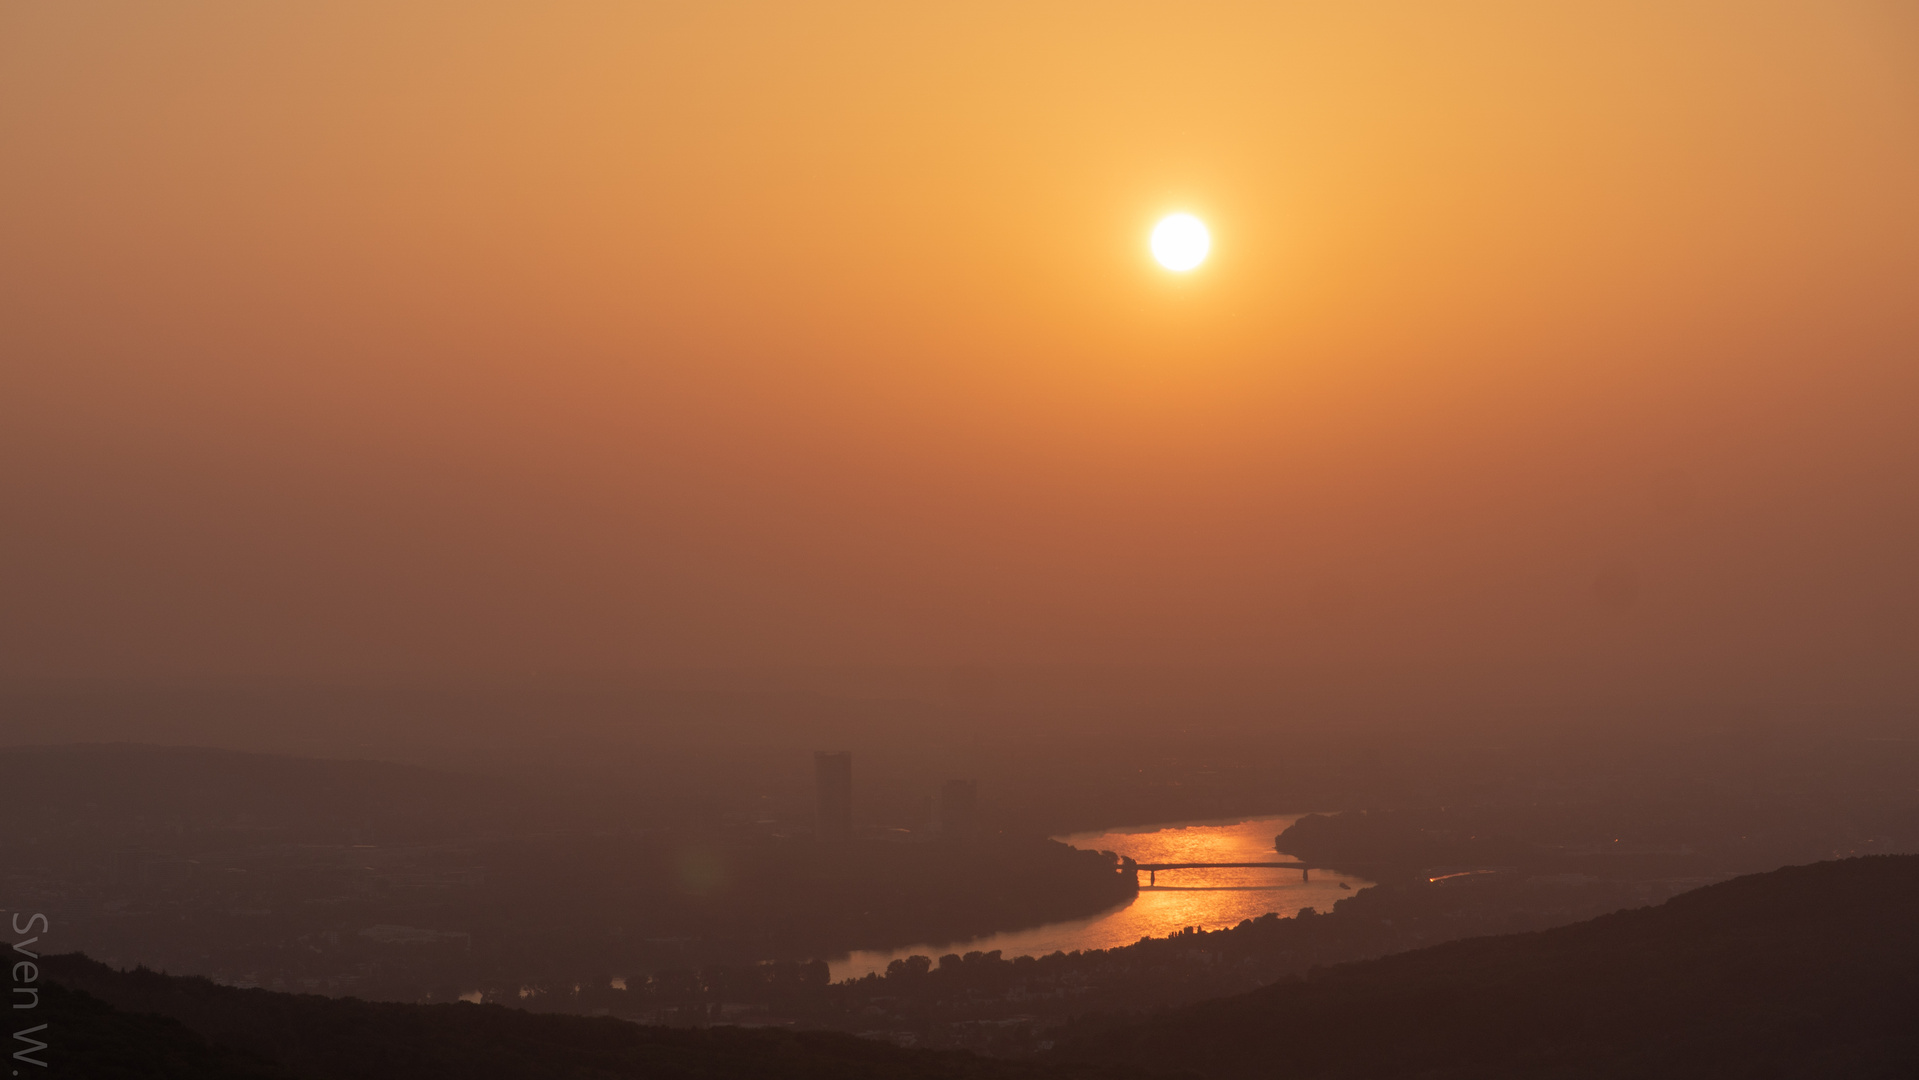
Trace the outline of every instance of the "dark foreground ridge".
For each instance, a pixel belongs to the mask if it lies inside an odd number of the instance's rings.
[[[114,969],[76,954],[46,959],[49,1076],[398,1080],[683,1077],[953,1078],[1003,1080],[1144,1076],[1371,1078],[1803,1077],[1910,1078],[1919,1070],[1919,856],[1879,856],[1790,868],[1706,887],[1665,903],[1547,931],[1465,940],[1375,960],[1326,968],[1246,994],[1151,1015],[1082,1020],[1065,1031],[1060,1050],[1036,1060],[1013,1061],[900,1047],[841,1034],[764,1029],[659,1027],[614,1019],[532,1013],[495,1005],[379,1003],[220,986],[204,979]]]
[[[624,1078],[725,1080],[773,1077],[827,1080],[1043,1080],[1114,1075],[1080,1066],[996,1060],[966,1053],[913,1050],[842,1034],[732,1028],[688,1029],[634,1024],[616,1019],[534,1014],[495,1005],[386,1003],[223,987],[199,977],[175,977],[144,970],[117,971],[76,953],[46,959],[49,984],[42,1012],[49,1077],[85,1077],[91,1080],[468,1080],[620,1080]]]
[[[1340,965],[1245,994],[1163,1012],[1147,1020],[1085,1020],[1069,1031],[1057,1057],[1084,1065],[1127,1066],[1221,1078],[1600,1077],[1913,1077],[1919,1067],[1919,856],[1881,856],[1815,864],[1744,877],[1676,897],[1659,907],[1625,911],[1553,930],[1459,941],[1367,962]]]

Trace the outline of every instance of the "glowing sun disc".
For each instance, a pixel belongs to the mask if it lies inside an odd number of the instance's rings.
[[[1210,249],[1210,235],[1204,223],[1190,214],[1178,213],[1167,217],[1158,223],[1151,236],[1151,249],[1156,260],[1167,269],[1179,272],[1190,271],[1206,259]]]

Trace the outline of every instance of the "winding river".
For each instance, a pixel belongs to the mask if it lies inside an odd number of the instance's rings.
[[[835,981],[884,970],[891,960],[917,954],[938,958],[942,954],[998,950],[1007,957],[1102,949],[1131,944],[1143,937],[1162,937],[1191,925],[1216,930],[1272,911],[1289,918],[1305,906],[1328,911],[1335,902],[1372,883],[1360,878],[1316,870],[1304,883],[1298,873],[1271,869],[1224,869],[1161,872],[1156,886],[1142,886],[1135,900],[1090,917],[956,942],[926,943],[890,950],[860,951],[828,962]],[[1273,849],[1273,838],[1303,815],[1293,815],[1224,821],[1192,822],[1061,836],[1054,838],[1082,849],[1112,851],[1144,863],[1269,861],[1282,858]]]

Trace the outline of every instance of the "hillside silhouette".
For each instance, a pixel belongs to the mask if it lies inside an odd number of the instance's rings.
[[[1348,1078],[1473,1077],[1910,1077],[1919,1062],[1919,926],[1919,856],[1878,856],[1789,868],[1704,888],[1666,902],[1547,931],[1463,940],[1375,960],[1326,968],[1246,994],[1153,1014],[1085,1018],[1062,1031],[1059,1049],[1036,1060],[1005,1061],[961,1053],[914,1050],[834,1033],[721,1027],[675,1028],[467,1004],[411,1005],[241,989],[143,970],[119,971],[75,953],[46,959],[50,1032],[85,1054],[69,1061],[65,1075],[284,1078],[794,1077],[1013,1078],[1147,1076]]]
[[[201,978],[112,969],[78,954],[48,957],[44,968],[52,980],[38,1019],[46,1021],[50,1076],[200,1080],[550,1080],[565,1078],[674,1080],[788,1077],[798,1080],[1033,1080],[1094,1075],[1081,1066],[995,1060],[961,1052],[915,1050],[837,1033],[638,1025],[614,1019],[534,1014],[489,1004],[407,1005],[223,987]]]
[[[1744,877],[1675,897],[1659,907],[1624,911],[1552,930],[1459,941],[1371,961],[1335,966],[1248,993],[1139,1018],[1084,1020],[1069,1032],[1056,1056],[1082,1064],[1138,1067],[1217,1078],[1581,1077],[1912,1077],[1919,1063],[1919,856],[1877,856],[1796,867]]]

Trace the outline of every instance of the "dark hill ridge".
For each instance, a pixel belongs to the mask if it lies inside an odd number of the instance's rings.
[[[70,1037],[68,1068],[48,1075],[383,1080],[594,1078],[866,1077],[1017,1078],[1195,1075],[1210,1077],[1391,1078],[1782,1077],[1911,1078],[1919,1067],[1919,856],[1886,856],[1790,868],[1697,890],[1655,908],[1632,910],[1556,930],[1468,940],[1322,971],[1244,995],[1139,1018],[1085,1020],[1066,1033],[1061,1050],[1039,1062],[995,1061],[966,1054],[913,1051],[830,1033],[666,1028],[489,1006],[388,1004],[222,987],[202,979],[113,970],[76,954],[46,959],[45,975],[54,984],[42,1013],[53,1058]]]
[[[75,953],[45,960],[49,994],[37,1020],[47,1022],[49,1077],[191,1077],[204,1080],[720,1080],[777,1077],[798,1080],[1033,1080],[1116,1075],[1110,1070],[1059,1064],[999,1061],[966,1053],[913,1050],[842,1034],[730,1028],[691,1029],[639,1025],[615,1019],[529,1013],[490,1004],[406,1005],[222,987],[203,979],[112,969]]]
[[[1071,1029],[1056,1057],[1087,1065],[1124,1065],[1222,1078],[1682,1077],[1919,1077],[1919,856],[1880,856],[1814,864],[1745,877],[1678,896],[1666,903],[1541,932],[1464,940],[1367,962],[1342,965],[1238,996],[1124,1021],[1088,1020]]]
[[[88,1080],[293,1080],[293,1075],[264,1062],[209,1043],[174,1019],[151,1014],[135,1014],[117,1010],[90,995],[56,984],[44,985],[33,1019],[46,1027],[34,1033],[47,1045],[40,1049],[16,1040],[14,1045],[34,1061],[45,1062],[45,1073],[51,1078],[84,1078]]]

